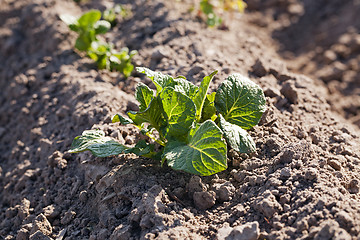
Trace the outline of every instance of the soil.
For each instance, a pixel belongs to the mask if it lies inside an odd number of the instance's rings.
[[[74,154],[67,153],[73,138],[86,129],[97,128],[121,142],[132,145],[142,136],[133,128],[111,123],[110,118],[114,114],[137,109],[137,103],[133,96],[135,86],[139,82],[151,83],[142,74],[134,73],[126,80],[117,72],[99,71],[89,59],[82,57],[73,48],[76,37],[58,17],[64,13],[78,15],[92,8],[103,10],[114,3],[107,1],[93,1],[77,4],[73,1],[37,0],[2,0],[0,6],[0,145],[0,239],[92,239],[354,239],[360,239],[360,153],[359,149],[360,103],[359,97],[360,7],[359,1],[304,1],[262,0],[248,1],[248,11],[243,15],[231,14],[223,16],[228,29],[207,28],[205,24],[189,11],[190,1],[184,2],[152,0],[118,1],[132,10],[132,17],[121,20],[105,37],[119,48],[126,46],[139,52],[134,58],[134,64],[173,75],[184,75],[196,84],[214,69],[220,70],[210,88],[215,89],[226,76],[236,72],[248,76],[264,89],[268,107],[259,124],[249,132],[256,142],[257,152],[251,156],[229,151],[229,166],[227,170],[209,177],[200,177],[175,171],[155,161],[130,155],[102,158],[95,158],[88,153]]]

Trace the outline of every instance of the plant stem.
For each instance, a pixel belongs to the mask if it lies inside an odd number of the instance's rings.
[[[161,140],[156,138],[148,132],[147,131],[146,135],[153,140],[162,146],[166,147],[165,146],[165,142],[164,142]]]

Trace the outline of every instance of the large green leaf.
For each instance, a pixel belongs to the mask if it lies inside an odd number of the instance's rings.
[[[183,77],[178,77],[174,79],[176,85],[174,87],[175,90],[183,93],[189,97],[191,100],[195,96],[199,88],[185,78]]]
[[[143,122],[144,123],[149,123],[155,128],[158,130],[165,124],[165,121],[163,115],[162,105],[160,97],[156,97],[151,100],[151,101],[148,107],[145,111],[137,112],[131,111],[127,112],[127,113],[130,118],[136,125],[141,126]]]
[[[216,75],[218,71],[213,71],[209,76],[205,76],[202,81],[199,88],[197,93],[193,99],[194,102],[196,107],[196,119],[199,120],[201,119],[202,111],[206,96],[210,83],[215,75]]]
[[[163,160],[164,162],[166,160],[169,166],[176,170],[180,170],[194,174],[206,176],[214,174],[224,170],[227,168],[227,161],[226,157],[227,149],[226,143],[222,136],[222,132],[213,121],[207,120],[195,129],[194,131],[190,131],[187,144],[177,141],[168,143],[164,149]]]
[[[139,107],[140,111],[143,111],[147,109],[150,104],[151,101],[154,96],[154,93],[149,87],[142,83],[139,83],[136,88],[135,95],[135,97],[138,101],[140,103]]]
[[[220,115],[220,122],[219,120],[221,130],[222,130],[227,141],[231,148],[241,153],[248,153],[255,152],[256,150],[256,146],[251,136],[245,130],[238,126],[234,124],[232,124],[228,122],[223,118],[221,114]]]
[[[109,137],[106,137],[104,132],[100,130],[88,130],[83,132],[81,136],[77,136],[73,141],[71,147],[70,153],[77,153],[82,152],[87,150],[91,151],[94,156],[101,157],[106,157],[114,155],[117,155],[129,148],[116,141]]]
[[[165,115],[166,121],[167,119],[166,137],[169,136],[173,137],[179,140],[185,139],[188,132],[195,120],[195,116],[196,110],[195,106],[192,100],[188,97],[182,93],[176,91],[171,87],[167,87],[161,92],[160,96],[162,100],[162,104]]]
[[[156,72],[144,67],[137,67],[136,70],[141,73],[143,73],[152,80],[155,85],[157,89],[157,94],[159,94],[163,89],[164,88],[169,86],[170,87],[174,87],[175,85],[174,79],[171,76],[163,74],[159,72]]]
[[[218,111],[224,116],[225,120],[233,124],[235,124],[245,129],[249,129],[257,124],[266,108],[266,102],[264,94],[262,90],[258,85],[253,82],[248,78],[242,75],[238,74],[233,74],[228,77],[221,85],[216,93],[215,100],[215,105]]]
[[[78,24],[82,27],[85,28],[93,28],[96,22],[100,20],[101,18],[101,12],[98,10],[89,10],[91,11],[87,12],[81,16],[78,20]]]

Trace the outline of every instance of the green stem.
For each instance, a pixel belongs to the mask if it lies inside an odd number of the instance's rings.
[[[162,146],[166,147],[165,146],[165,142],[164,142],[161,140],[156,138],[148,132],[147,131],[146,135],[153,140]]]

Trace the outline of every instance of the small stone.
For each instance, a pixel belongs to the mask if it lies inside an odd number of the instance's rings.
[[[213,191],[210,191],[206,192],[196,192],[193,194],[193,198],[195,205],[198,209],[203,210],[211,208],[215,203],[216,199],[216,193]]]
[[[60,212],[56,209],[54,205],[49,205],[44,208],[43,207],[43,212],[46,217],[47,218],[51,220],[52,219],[53,219],[57,218],[60,214]]]
[[[151,61],[158,62],[166,56],[163,52],[164,51],[157,49],[159,50],[155,50],[152,54],[151,57]]]
[[[335,52],[331,50],[328,50],[324,52],[324,59],[325,63],[330,64],[328,63],[334,62],[337,58],[337,56]]]
[[[355,225],[354,222],[353,218],[348,213],[343,210],[342,210],[335,214],[335,217],[337,221],[340,225],[346,229],[350,229]]]
[[[79,197],[80,201],[82,202],[86,202],[88,198],[87,196],[87,192],[88,191],[84,190],[80,192]]]
[[[280,178],[283,179],[287,179],[291,176],[291,172],[289,168],[287,167],[283,168],[280,172]]]
[[[317,178],[318,172],[318,170],[314,168],[308,168],[310,169],[306,170],[305,175],[305,179],[309,180],[313,180]]]
[[[33,226],[31,230],[31,234],[36,232],[39,231],[40,231],[46,235],[50,235],[52,232],[52,227],[50,223],[47,219],[44,214],[39,214],[35,219],[33,223]]]
[[[353,194],[355,194],[359,192],[360,185],[359,180],[355,179],[352,179],[348,185],[348,191]]]
[[[280,92],[276,89],[271,87],[269,87],[265,89],[264,92],[265,96],[272,98],[274,98],[280,96]]]
[[[283,94],[291,103],[296,104],[297,104],[298,100],[298,94],[295,86],[293,82],[288,82],[290,81],[283,83],[281,90],[280,89],[281,94]]]
[[[255,63],[252,67],[252,72],[258,77],[262,77],[266,75],[267,73],[267,71],[264,66],[262,62],[258,59],[257,59]]]
[[[338,161],[334,159],[330,159],[329,161],[328,159],[328,164],[334,169],[338,171],[342,170],[341,169],[341,165]]]

